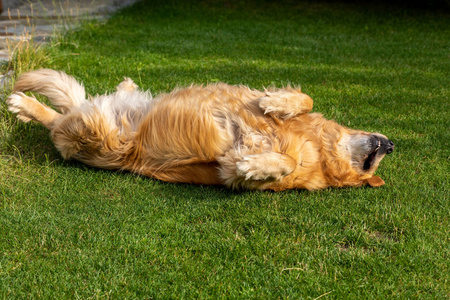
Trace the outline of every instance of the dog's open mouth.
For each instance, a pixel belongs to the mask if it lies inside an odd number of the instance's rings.
[[[374,137],[376,140],[376,145],[373,151],[369,154],[367,158],[364,162],[363,169],[366,171],[370,169],[375,161],[376,156],[381,146],[381,142],[380,139],[375,136]]]

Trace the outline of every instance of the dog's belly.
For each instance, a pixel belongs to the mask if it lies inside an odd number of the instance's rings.
[[[227,93],[227,89],[222,90],[223,86],[216,86],[208,89],[196,87],[176,92],[172,94],[162,96],[153,106],[139,128],[136,138],[139,148],[140,165],[144,167],[134,171],[166,181],[199,183],[200,184],[220,184],[217,159],[224,156],[228,151],[242,147],[260,147],[265,144],[265,136],[270,130],[263,113],[256,101],[252,101],[249,95],[245,97],[237,97],[237,92],[231,94]],[[232,87],[240,92],[240,88]]]
[[[177,110],[165,107],[157,107],[151,111],[149,115],[143,123],[139,131],[140,139],[148,157],[158,162],[166,164],[164,165],[193,163],[208,162],[214,161],[217,156],[222,155],[224,151],[232,145],[233,139],[228,133],[223,131],[221,127],[208,112],[197,110],[194,108],[184,108]]]
[[[223,127],[223,123],[212,115],[210,108],[203,106],[174,106],[169,100],[168,103],[160,103],[151,110],[141,125],[136,136],[136,142],[138,155],[131,159],[130,164],[136,166],[132,171],[156,178],[164,181],[214,185],[221,184],[217,174],[217,158],[233,147],[234,137]]]

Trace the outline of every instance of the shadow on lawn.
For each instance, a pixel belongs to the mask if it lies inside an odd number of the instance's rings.
[[[52,161],[58,160],[62,160],[62,158],[54,146],[47,129],[39,124],[33,123],[24,124],[18,121],[16,121],[12,126],[7,136],[3,142],[2,151],[2,155],[11,156],[21,160],[22,161],[28,161],[32,160],[39,164],[45,164]]]

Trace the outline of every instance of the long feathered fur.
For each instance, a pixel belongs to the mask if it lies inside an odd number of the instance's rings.
[[[10,111],[17,113],[22,121],[36,120],[49,128],[54,143],[65,159],[75,159],[99,168],[125,170],[171,182],[188,182],[200,184],[222,184],[235,188],[265,189],[282,190],[292,188],[318,189],[330,186],[355,186],[365,184],[380,185],[385,182],[375,180],[373,174],[384,155],[377,156],[370,170],[364,170],[360,167],[363,154],[362,145],[374,134],[348,129],[324,118],[319,114],[309,114],[313,103],[311,98],[295,88],[290,87],[260,91],[243,86],[231,86],[223,83],[205,86],[192,86],[153,98],[149,92],[141,92],[131,80],[126,78],[112,94],[93,97],[87,100],[84,87],[72,77],[62,72],[45,69],[26,73],[20,77],[8,102]],[[32,91],[46,96],[60,113],[23,94],[24,91]]]

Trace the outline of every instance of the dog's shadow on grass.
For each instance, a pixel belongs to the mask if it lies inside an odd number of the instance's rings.
[[[38,124],[32,122],[25,124],[17,121],[17,123],[13,124],[2,142],[1,150],[3,155],[21,162],[32,162],[39,165],[44,165],[54,161],[62,161],[62,158],[53,144],[48,130]]]

